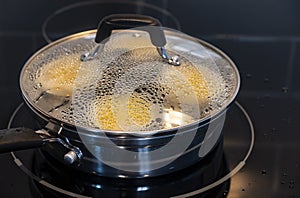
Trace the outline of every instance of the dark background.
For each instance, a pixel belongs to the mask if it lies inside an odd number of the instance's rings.
[[[300,118],[298,114],[300,108],[300,2],[296,0],[249,0],[245,1],[235,0],[187,0],[144,1],[168,10],[176,16],[179,21],[184,32],[212,43],[227,53],[237,65],[241,74],[242,82],[238,100],[248,111],[254,122],[256,133],[256,140],[253,152],[248,162],[233,184],[229,197],[300,197],[300,154],[300,132],[299,128]],[[30,56],[46,43],[41,34],[41,26],[46,17],[61,7],[74,3],[79,1],[63,0],[0,0],[0,92],[1,96],[0,111],[0,128],[6,128],[9,117],[18,104],[22,102],[19,86],[19,74],[23,65]],[[15,189],[12,185],[7,191]],[[78,16],[74,16],[74,21],[78,20]]]

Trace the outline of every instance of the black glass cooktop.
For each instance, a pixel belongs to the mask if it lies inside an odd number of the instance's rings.
[[[292,0],[283,1],[275,0],[256,0],[245,2],[234,0],[224,1],[189,1],[185,2],[177,0],[133,1],[106,1],[102,0],[86,1],[65,1],[45,0],[35,1],[5,0],[0,2],[0,90],[1,96],[0,127],[6,128],[16,108],[23,102],[18,84],[20,70],[28,58],[41,47],[51,41],[68,34],[96,27],[99,20],[103,15],[115,12],[129,12],[147,14],[158,17],[165,26],[179,30],[212,43],[228,54],[237,65],[242,78],[241,87],[237,100],[239,103],[234,103],[228,112],[223,133],[223,139],[204,161],[182,171],[165,176],[143,180],[114,180],[107,178],[91,178],[64,171],[64,174],[58,174],[57,169],[45,161],[39,150],[18,151],[13,154],[0,154],[0,197],[60,197],[77,196],[120,197],[167,197],[181,195],[192,195],[198,197],[300,197],[300,168],[299,147],[300,137],[299,129],[300,117],[298,117],[300,96],[299,80],[300,70],[300,28],[298,24],[300,19],[299,3]],[[25,106],[21,106],[11,122],[12,126],[34,126]],[[255,131],[254,146],[250,156],[244,161],[251,144],[251,133],[249,121],[238,104],[244,108],[251,118]],[[201,191],[211,183],[219,184],[207,191]],[[208,175],[213,174],[207,181],[203,175]],[[246,162],[244,166],[238,167],[240,162]]]
[[[6,192],[4,193],[16,197],[20,191],[28,197],[63,197],[67,196],[84,197],[168,197],[184,197],[188,196],[199,197],[223,197],[230,196],[238,181],[241,169],[245,166],[252,151],[254,142],[253,125],[245,109],[236,101],[226,113],[226,119],[219,142],[211,152],[202,160],[198,163],[190,167],[180,171],[161,176],[147,178],[131,179],[110,178],[91,175],[72,170],[66,166],[59,163],[39,149],[34,149],[15,152],[3,155],[9,164],[3,173],[5,182],[4,186],[10,187],[10,184],[15,184],[16,177],[7,174],[11,172],[23,172],[23,174],[17,178],[23,180],[23,185],[15,186],[11,188],[12,192],[8,192],[10,188],[3,188]],[[23,126],[35,129],[41,128],[40,123],[32,116],[32,112],[25,104],[21,103],[14,111],[8,124],[8,128],[13,127]],[[232,125],[235,123],[240,123],[237,125]]]

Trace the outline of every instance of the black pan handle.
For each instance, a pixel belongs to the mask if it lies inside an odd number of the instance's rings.
[[[39,147],[45,144],[47,142],[38,134],[36,134],[34,130],[26,128],[10,128],[12,129],[8,129],[0,130],[0,153],[4,153],[18,150],[34,148]]]
[[[162,47],[166,45],[166,40],[160,21],[152,17],[143,15],[135,14],[114,14],[105,17],[100,21],[95,39],[95,43],[100,43],[106,39],[110,36],[113,30],[121,29],[125,29],[136,28],[136,29],[145,31],[149,33],[152,44],[157,47]]]

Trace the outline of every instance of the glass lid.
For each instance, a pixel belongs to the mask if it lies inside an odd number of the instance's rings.
[[[140,29],[131,29],[127,30],[115,30],[103,44],[95,44],[96,30],[75,34],[61,39],[46,46],[35,54],[24,66],[20,79],[21,88],[26,101],[36,112],[44,117],[53,119],[71,125],[98,130],[113,131],[150,131],[170,129],[195,123],[211,117],[226,108],[234,99],[239,88],[239,75],[235,66],[227,56],[217,49],[203,41],[194,38],[180,32],[167,29],[163,30],[166,40],[166,44],[163,48],[163,52],[158,47],[153,45],[151,33]],[[92,60],[83,61],[81,56],[95,52]],[[170,59],[162,58],[165,52]],[[169,61],[173,61],[178,61],[178,66]]]

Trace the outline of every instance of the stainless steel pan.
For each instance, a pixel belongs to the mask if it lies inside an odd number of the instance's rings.
[[[79,171],[112,177],[143,177],[161,175],[179,170],[196,163],[206,156],[219,141],[227,109],[236,97],[240,84],[240,78],[236,66],[223,52],[204,41],[173,30],[162,28],[158,20],[147,16],[122,14],[108,16],[101,21],[97,30],[92,30],[71,35],[49,44],[34,54],[23,67],[20,77],[20,86],[25,101],[44,127],[38,130],[23,128],[0,130],[0,152],[39,147],[49,159],[58,161]]]

